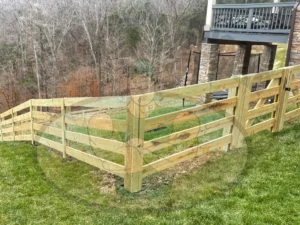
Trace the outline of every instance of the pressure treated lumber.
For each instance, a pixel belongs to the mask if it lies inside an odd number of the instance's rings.
[[[107,139],[90,135],[87,135],[79,133],[68,131],[66,131],[66,139],[70,141],[72,141],[90,146],[113,152],[124,155],[127,148],[126,144],[122,142]]]
[[[281,130],[283,126],[284,122],[284,116],[286,111],[287,103],[289,97],[289,93],[288,88],[290,88],[292,77],[291,71],[289,70],[285,70],[281,79],[279,96],[278,97],[278,102],[276,111],[274,119],[275,119],[274,126],[272,130],[273,132],[277,132]]]
[[[121,177],[124,177],[125,171],[123,166],[119,164],[112,162],[109,161],[84,152],[67,146],[66,149],[66,154],[83,162],[87,163],[100,169],[117,175]]]
[[[126,107],[128,104],[130,100],[130,96],[114,96],[112,97],[91,97],[71,98],[65,98],[65,106],[70,106],[75,107],[79,106],[86,107],[92,107],[104,109],[107,108],[115,108]]]
[[[61,123],[61,114],[55,113],[43,112],[37,111],[33,111],[33,118],[36,119],[43,120],[41,121],[54,122]]]
[[[25,131],[30,130],[30,122],[25,122],[27,123],[23,123],[19,125],[14,127],[14,130],[17,132],[21,131]]]
[[[297,103],[300,103],[300,96],[298,93],[298,95],[291,97],[288,99],[288,104],[289,106]]]
[[[248,111],[247,118],[248,119],[252,119],[263,115],[269,113],[276,111],[276,110],[278,103],[272,103],[274,104],[270,104],[262,106],[258,108],[253,109]]]
[[[106,118],[104,118],[101,116],[93,116],[88,118],[86,117],[82,117],[65,114],[65,123],[69,125],[74,125],[78,126],[83,127],[93,128],[102,130],[115,131],[125,132],[126,130],[126,121],[124,120],[118,120]]]
[[[250,93],[249,100],[251,102],[255,102],[259,100],[261,102],[257,104],[260,105],[264,104],[267,99],[268,98],[272,97],[278,94],[279,92],[279,87],[271,87],[273,88],[265,89],[263,90]]]
[[[29,100],[13,108],[13,112],[18,112],[25,109],[30,107],[30,101],[32,100]]]
[[[256,124],[246,129],[246,136],[248,136],[261,131],[266,129],[270,130],[271,127],[274,126],[275,119],[273,118],[268,120],[267,120],[263,122]]]
[[[252,80],[252,83],[259,83],[268,80],[277,79],[275,78],[280,78],[282,76],[282,72],[286,69],[284,68],[281,69],[273,70],[260,73],[256,74],[245,75],[244,77],[248,77],[247,78]]]
[[[147,105],[143,102],[148,100],[140,97],[132,97],[128,106],[127,113],[127,147],[125,155],[125,169],[126,173],[124,179],[124,187],[131,192],[136,192],[140,191],[142,187],[143,163],[143,155],[144,135],[145,119],[146,113],[146,109]]]
[[[31,134],[29,135],[21,135],[15,136],[15,141],[31,141]]]
[[[62,129],[46,125],[41,124],[33,123],[33,130],[36,131],[42,132],[45,133],[59,137],[61,137],[62,133]]]
[[[234,87],[236,88],[230,88],[228,91],[228,98],[232,98],[237,96],[238,91],[238,87]],[[235,107],[236,106],[229,108],[228,107],[225,111],[225,117],[231,117],[231,115],[234,119]],[[224,127],[223,132],[223,136],[225,136],[232,133],[233,125],[233,123],[231,123],[226,127]],[[223,151],[228,152],[226,151],[230,150],[231,142],[227,145],[224,145],[223,147]],[[236,77],[234,74],[232,77]],[[240,79],[238,75],[237,77],[239,79]]]
[[[32,99],[32,106],[36,106],[51,107],[59,107],[60,109],[62,100],[61,98],[57,98],[55,99]]]
[[[287,121],[292,119],[299,118],[300,116],[300,108],[293,110],[285,114],[284,119],[284,121]]]
[[[65,119],[66,111],[64,102],[64,98],[62,98],[61,101],[61,124],[62,130],[61,134],[63,150],[63,158],[66,158],[66,142],[67,144],[66,135],[66,126]]]
[[[0,116],[0,127],[1,137],[1,141],[3,141],[3,137],[2,126],[2,118]]]
[[[218,101],[186,109],[175,112],[170,113],[159,116],[154,117],[147,119],[146,120],[145,130],[147,131],[174,124],[182,122],[187,120],[194,119],[198,117],[218,112],[225,109],[234,107],[236,105],[237,99],[236,97]]]
[[[190,148],[166,157],[156,161],[143,166],[143,177],[144,177],[171,167],[182,162],[189,160],[196,157],[204,154],[210,151],[218,148],[230,143],[231,139],[231,134],[228,135],[214,140],[213,140],[195,147]]]
[[[254,109],[258,109],[264,106],[268,98],[273,97],[274,101],[277,102],[278,100],[277,96],[279,93],[280,87],[278,86],[281,78],[277,78],[270,81],[270,82],[265,90],[263,90],[252,93],[257,95],[258,99],[256,99],[257,102],[254,108]],[[254,118],[248,118],[247,122],[246,123],[246,128],[251,126],[254,122]],[[252,97],[250,93],[250,100],[248,101],[252,102]],[[285,70],[283,70],[282,72],[282,76],[283,74]]]
[[[16,115],[13,119],[14,122],[27,121],[31,120],[30,119],[30,112],[27,113],[17,116]]]
[[[13,132],[13,127],[12,126],[8,128],[2,128],[2,134],[11,133]]]
[[[249,96],[253,82],[252,81],[253,77],[251,76],[241,76],[239,81],[239,85],[237,98],[237,102],[234,122],[232,134],[231,147],[233,149],[242,147],[243,140],[246,135],[245,127],[246,125],[248,109],[249,109]]]
[[[55,141],[50,140],[46,138],[36,135],[34,135],[34,141],[35,141],[46,146],[47,146],[60,152],[63,152],[63,146],[62,144]]]
[[[158,138],[148,141],[147,140],[144,144],[144,149],[143,153],[145,154],[152,153],[163,148],[165,148],[171,146],[175,144],[181,143],[185,141],[205,135],[229,126],[233,124],[233,116],[230,116],[225,118],[208,123],[195,127],[174,133]]]
[[[230,88],[237,87],[238,83],[237,82],[238,78],[228,78],[230,79],[226,79],[199,84],[183,87],[167,90],[157,92],[153,93],[145,94],[142,96],[146,96],[150,99],[152,98],[153,100],[160,101],[167,98],[176,99],[182,99],[184,98],[188,100],[191,99],[193,100],[195,97],[203,94],[210,93]]]

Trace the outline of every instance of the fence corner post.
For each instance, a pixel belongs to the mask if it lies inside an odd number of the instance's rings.
[[[272,132],[276,132],[280,131],[283,127],[285,118],[285,114],[287,106],[287,101],[289,97],[289,91],[285,88],[289,88],[291,83],[293,74],[292,74],[290,69],[286,69],[282,71],[284,72],[280,81],[279,92],[276,110],[275,112],[274,119],[275,119],[273,129],[272,127]]]
[[[246,76],[240,76],[239,85],[238,84],[237,102],[236,109],[234,113],[234,119],[232,133],[231,149],[241,148],[243,145],[243,141],[246,136],[247,136],[246,127],[247,116],[249,107],[249,95],[251,91],[252,81],[251,83],[250,77]]]
[[[61,118],[62,134],[62,142],[63,150],[62,148],[63,158],[66,158],[66,132],[65,115],[66,113],[65,112],[66,110],[65,109],[64,98],[61,98]]]
[[[127,149],[125,155],[125,167],[124,186],[128,191],[133,192],[139,192],[142,188],[143,164],[143,154],[144,136],[144,132],[146,109],[146,105],[143,104],[143,95],[140,96],[131,96],[130,102],[127,107],[127,135],[126,133]]]

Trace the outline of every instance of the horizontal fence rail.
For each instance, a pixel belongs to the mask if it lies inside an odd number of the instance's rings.
[[[281,130],[285,122],[294,120],[300,117],[300,81],[297,77],[300,72],[300,65],[262,73],[237,76],[227,79],[140,95],[120,97],[86,98],[33,99],[0,114],[0,133],[1,141],[29,141],[33,143],[38,143],[62,153],[63,157],[70,156],[100,169],[124,178],[124,187],[131,192],[136,192],[142,189],[142,180],[148,176],[212,151],[223,151],[243,147],[243,138],[266,129],[275,132]],[[228,98],[222,100],[205,103],[201,99],[205,98],[206,94],[216,92],[224,89],[228,90]],[[254,85],[264,87],[257,90],[252,89]],[[186,106],[181,105],[184,98]]]
[[[213,6],[213,20],[211,30],[224,31],[248,32],[253,33],[278,33],[282,34],[286,33],[288,34],[290,30],[290,23],[292,16],[292,11],[295,4],[294,2],[289,2],[285,3],[267,3],[245,4],[219,4]]]

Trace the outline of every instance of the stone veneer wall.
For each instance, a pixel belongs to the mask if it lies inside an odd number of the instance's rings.
[[[261,57],[259,69],[259,72],[263,72],[271,70],[273,70],[274,63],[276,54],[277,46],[275,45],[265,45],[264,48],[264,50]],[[268,85],[270,81],[264,81],[266,82],[261,82],[257,84],[257,88],[258,90],[263,89],[268,86]]]
[[[262,54],[260,63],[259,72],[263,72],[268,71],[273,69],[276,54],[277,46],[275,45],[265,45],[264,48],[264,50]]]
[[[250,60],[251,54],[251,45],[239,45],[237,50],[234,62],[233,75],[238,75],[247,74],[248,72],[248,68]]]
[[[217,65],[218,57],[219,45],[217,44],[202,43],[201,50],[200,70],[199,74],[199,78],[198,83],[203,83],[214,80],[217,72]]]
[[[219,45],[217,44],[202,43],[201,50],[200,68],[199,73],[199,79],[198,84],[203,83],[215,80],[216,75],[218,66],[218,61]],[[205,101],[205,103],[211,102],[212,98],[212,94],[210,93],[211,94],[206,94],[205,99],[205,100],[201,99],[198,101],[202,102]]]
[[[294,27],[293,37],[291,49],[290,55],[289,66],[300,64],[300,4],[297,8],[296,17]]]

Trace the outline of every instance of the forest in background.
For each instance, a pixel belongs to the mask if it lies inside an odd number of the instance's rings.
[[[179,67],[180,55],[184,55],[184,49],[189,49],[190,44],[198,44],[202,38],[202,28],[205,22],[206,0],[62,0],[0,0],[0,110],[4,111],[31,98],[51,98],[67,96],[73,97],[86,96],[127,95],[129,83],[137,75],[144,75],[156,89],[170,88],[179,83],[178,79],[170,79],[166,82],[163,80],[168,76],[176,77],[178,73],[182,78],[182,61]]]
[[[180,85],[185,72],[191,44],[199,47],[192,49],[198,51],[202,38],[202,31],[205,21],[207,0],[0,0],[0,111],[4,111],[25,101],[32,98],[45,98],[68,97],[126,95],[171,88]],[[217,3],[239,3],[272,2],[271,0],[218,0]]]

